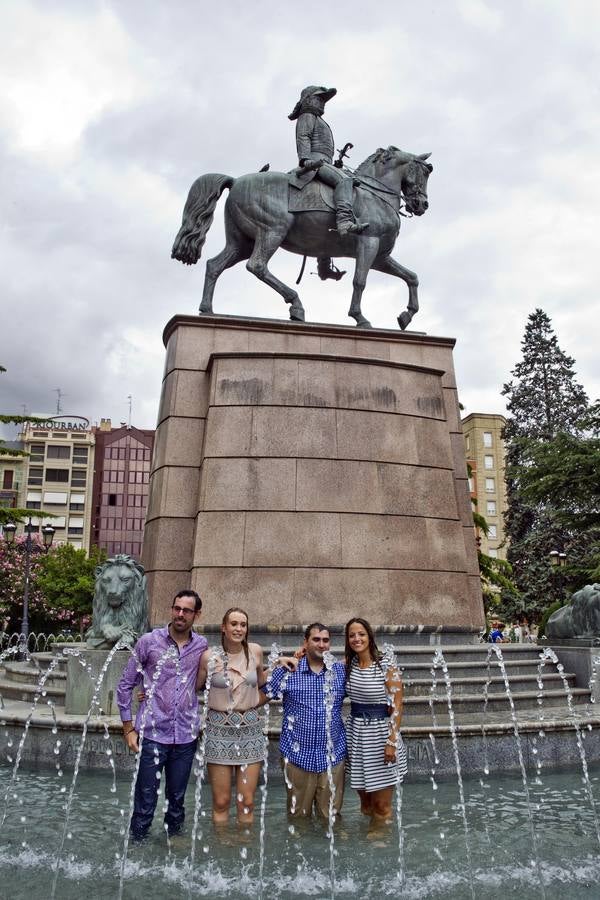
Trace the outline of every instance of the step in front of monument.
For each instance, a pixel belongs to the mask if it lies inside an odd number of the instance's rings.
[[[464,644],[432,646],[417,646],[405,645],[398,647],[391,642],[379,641],[378,646],[382,653],[388,643],[393,647],[398,665],[403,669],[414,664],[425,666],[430,669],[434,663],[436,651],[440,651],[444,661],[449,667],[459,662],[474,664],[487,664],[488,660],[491,666],[498,667],[498,658],[493,646],[499,646],[504,662],[539,663],[542,649],[535,644],[512,644],[492,645],[488,643]],[[278,649],[282,654],[292,654],[301,647],[303,642],[300,636],[295,643],[287,636],[286,642],[276,644]],[[344,643],[332,636],[331,651],[338,660],[342,660],[344,656]],[[270,643],[261,642],[266,659],[271,649]],[[440,674],[443,668],[439,663],[436,667]]]
[[[38,697],[42,696],[46,699],[50,699],[55,703],[60,705],[64,704],[66,692],[66,685],[58,686],[45,685],[43,689],[44,694],[40,693],[38,685],[38,678],[34,683],[14,680],[9,673],[5,673],[4,676],[0,676],[0,697],[4,700],[11,699],[31,703]]]
[[[507,674],[507,683],[502,676],[495,674],[489,677],[484,673],[462,677],[452,674],[450,682],[453,697],[464,694],[477,694],[483,696],[486,690],[489,695],[498,693],[507,694],[507,684],[512,694],[525,692],[532,693],[544,693],[550,688],[564,689],[563,676],[557,672],[546,672],[540,676],[542,682],[540,687],[537,673],[518,674],[513,672]],[[432,682],[431,676],[425,677],[411,678],[405,671],[403,677],[405,696],[414,696],[418,695],[427,697],[431,694]],[[563,673],[565,681],[571,689],[576,688],[576,679],[573,673]],[[445,693],[445,679],[437,677],[435,694]]]
[[[12,681],[30,684],[37,684],[47,671],[48,665],[42,665],[38,668],[35,664],[28,660],[21,662],[4,662],[3,667],[4,673],[7,678]],[[64,687],[66,679],[66,669],[55,668],[45,681],[45,685],[50,686],[60,686]]]

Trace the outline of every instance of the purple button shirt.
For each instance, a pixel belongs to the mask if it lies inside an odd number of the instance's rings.
[[[135,728],[139,732],[143,721],[145,737],[162,744],[180,744],[189,743],[197,737],[200,721],[196,691],[196,679],[201,656],[208,646],[207,639],[192,632],[189,640],[181,649],[171,637],[167,627],[156,629],[140,637],[135,646],[135,655],[131,656],[117,687],[117,700],[122,721],[131,721],[131,704],[133,688],[143,686],[147,699],[153,688],[152,699],[143,701],[136,715]],[[138,663],[143,670],[143,676],[138,670]],[[154,676],[158,670],[159,674],[155,683]],[[144,720],[144,711],[149,706]]]

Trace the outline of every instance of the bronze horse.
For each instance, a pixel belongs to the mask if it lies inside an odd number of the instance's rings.
[[[399,327],[404,330],[418,310],[418,276],[393,259],[390,255],[399,233],[402,202],[408,214],[421,216],[428,208],[427,181],[433,167],[426,160],[430,154],[415,155],[391,146],[386,149],[380,148],[363,162],[354,174],[356,184],[354,210],[358,220],[368,222],[369,226],[363,233],[340,236],[335,229],[334,211],[289,212],[288,206],[289,175],[277,172],[261,172],[236,178],[220,174],[208,174],[199,177],[191,187],[184,210],[182,224],[173,246],[172,257],[190,265],[198,261],[219,198],[225,188],[231,188],[225,207],[226,246],[217,256],[207,261],[203,295],[199,313],[212,313],[212,300],[216,281],[224,270],[246,259],[249,271],[280,294],[290,306],[290,319],[304,321],[304,310],[297,292],[274,276],[268,268],[268,262],[280,247],[293,253],[314,257],[348,257],[356,260],[349,316],[354,318],[358,326],[371,327],[361,311],[361,300],[370,268],[401,278],[406,282],[409,292],[408,308],[398,316]],[[322,191],[332,190],[323,185]]]

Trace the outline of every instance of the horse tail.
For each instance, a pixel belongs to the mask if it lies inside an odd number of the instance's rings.
[[[199,260],[207,233],[212,223],[217,203],[224,189],[232,186],[235,180],[233,177],[220,174],[207,174],[200,177],[195,181],[190,189],[184,209],[182,220],[182,225],[175,239],[170,257],[179,260],[186,265],[193,265]]]

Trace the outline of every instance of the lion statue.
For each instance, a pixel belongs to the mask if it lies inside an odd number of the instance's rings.
[[[546,637],[550,640],[573,638],[581,638],[600,637],[600,582],[585,586],[574,594],[569,604],[557,610],[549,617],[545,631]]]
[[[147,585],[144,567],[127,554],[117,554],[95,569],[95,593],[94,591],[92,624],[86,634],[88,647],[96,649],[111,649],[120,639],[132,645],[139,636],[149,630],[147,609],[148,605]]]

